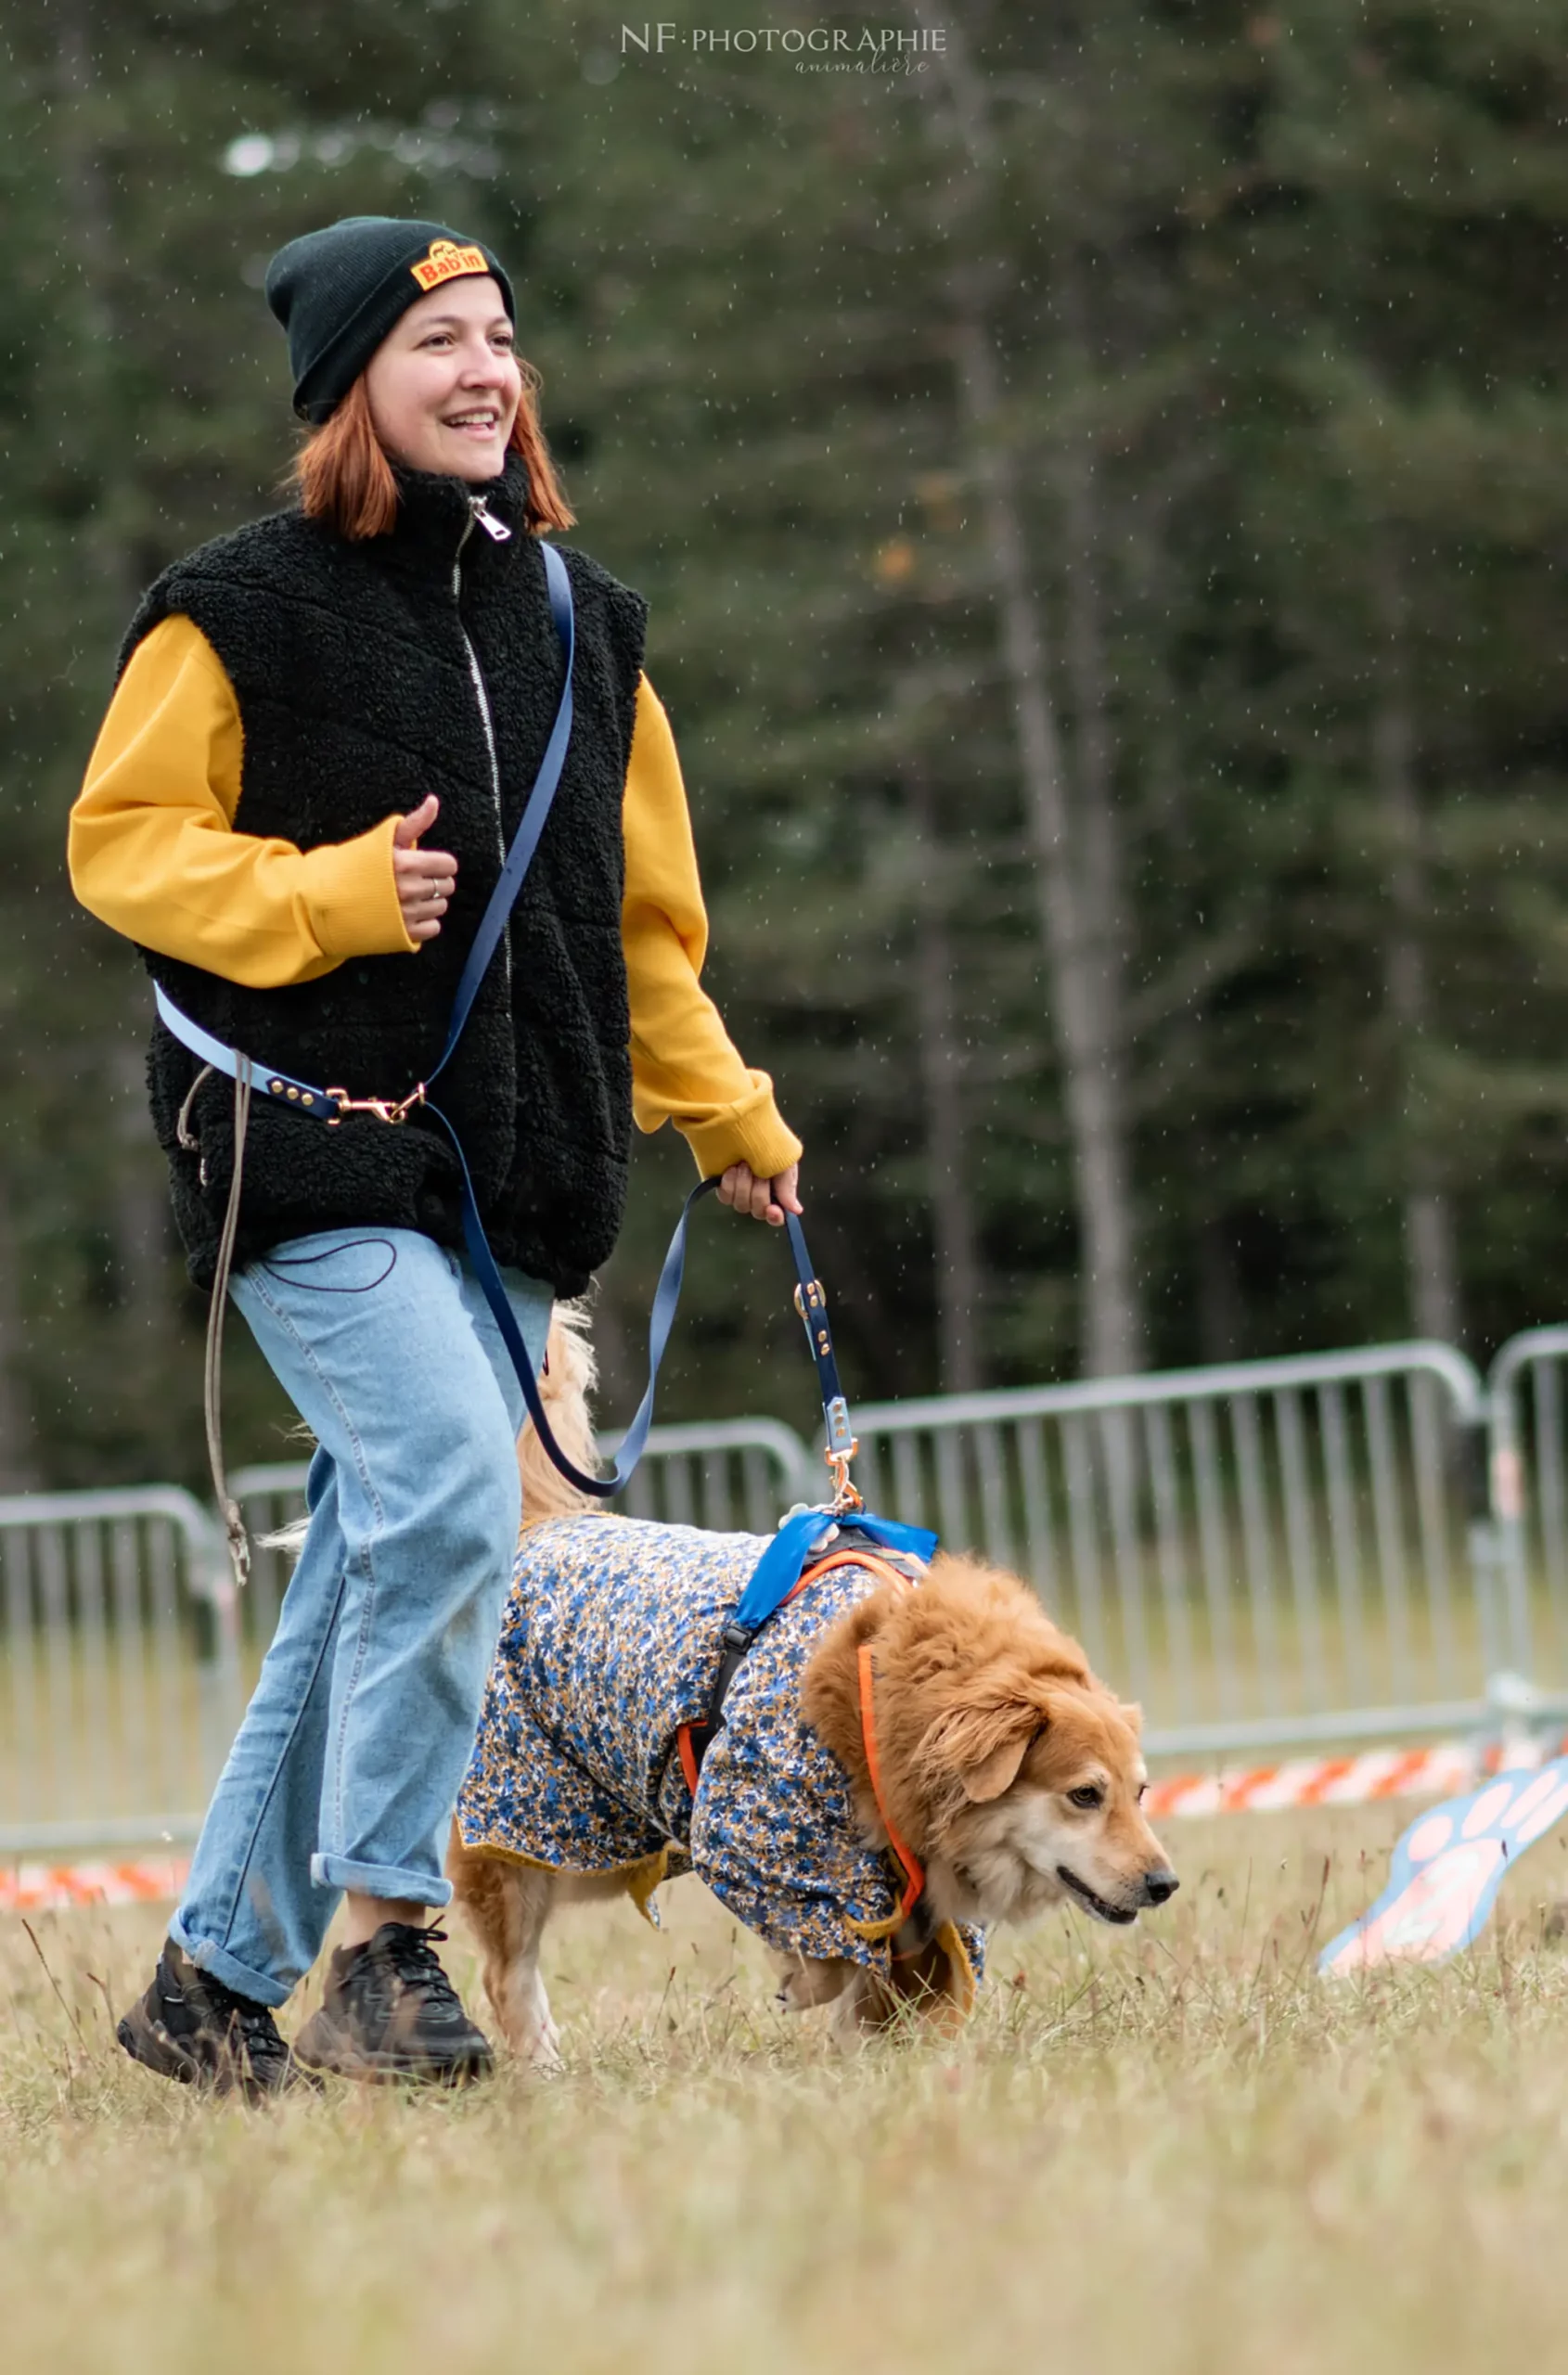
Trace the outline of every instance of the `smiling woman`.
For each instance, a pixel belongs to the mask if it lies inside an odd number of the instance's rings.
[[[433,223],[357,215],[291,241],[268,266],[266,298],[288,334],[296,412],[313,430],[296,468],[302,501],[176,559],[146,594],[124,640],[119,684],[71,818],[71,879],[84,906],[138,944],[163,998],[148,1064],[155,1118],[194,1283],[211,1288],[209,1441],[225,1280],[315,1441],[307,1534],[276,1638],[202,1829],[186,1892],[150,1986],[118,2030],[128,2052],[163,2075],[260,2095],[299,2083],[304,2066],[446,2081],[481,2074],[491,2057],[435,1958],[430,1916],[450,1897],[441,1860],[501,1619],[518,1524],[521,1387],[468,1253],[462,1179],[468,1176],[526,1358],[541,1359],[553,1297],[579,1294],[616,1242],[633,1129],[675,1121],[726,1203],[778,1226],[795,1210],[798,1142],[775,1110],[770,1080],[744,1066],[698,979],[707,939],[688,815],[668,722],[642,670],[646,604],[582,550],[538,542],[570,521],[540,430],[533,377],[515,353],[513,289],[491,250]],[[538,843],[447,1050],[441,1054],[485,913],[542,772],[562,698],[560,589],[570,591],[572,720]],[[272,2019],[318,1954],[341,1898],[346,1936],[329,1963],[325,2003],[289,2054]],[[469,1170],[419,1100],[440,1057],[443,1110]],[[330,1128],[303,1108],[341,1099]]]

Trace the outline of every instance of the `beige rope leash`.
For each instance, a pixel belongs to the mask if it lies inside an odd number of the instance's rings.
[[[222,1515],[237,1585],[242,1588],[249,1578],[251,1551],[239,1506],[228,1494],[223,1453],[220,1407],[222,1349],[228,1282],[238,1220],[251,1088],[251,1065],[242,1054],[237,1058],[234,1109],[234,1163],[229,1195],[217,1255],[206,1337],[204,1373],[204,1413],[211,1470],[218,1508]]]

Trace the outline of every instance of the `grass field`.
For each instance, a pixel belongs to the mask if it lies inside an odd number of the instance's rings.
[[[913,2375],[1034,2368],[1189,2375],[1487,2369],[1562,2360],[1568,2330],[1568,1953],[1550,1943],[1545,1907],[1568,1892],[1568,1839],[1543,1843],[1510,1879],[1483,1945],[1449,1970],[1325,1987],[1311,1951],[1374,1893],[1407,1808],[1172,1825],[1166,1834],[1185,1883],[1171,1909],[1125,1935],[1060,1915],[1028,1936],[997,1935],[983,2009],[965,2039],[834,2055],[819,2029],[775,2015],[762,1958],[690,1881],[667,1892],[662,1933],[618,1906],[564,1921],[546,1959],[570,2069],[542,2086],[509,2073],[457,2100],[344,2090],[263,2113],[195,2100],[133,2068],[112,2046],[107,2009],[140,1987],[161,1925],[154,1913],[52,1915],[0,1923],[0,2327],[7,2369],[241,2375],[549,2369],[551,2375],[888,2369]],[[472,1960],[455,1942],[452,1967],[471,1989]]]

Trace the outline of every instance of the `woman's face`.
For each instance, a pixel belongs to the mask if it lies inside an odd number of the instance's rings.
[[[513,345],[513,330],[495,278],[488,276],[461,276],[427,294],[407,310],[377,351],[366,370],[366,393],[376,436],[390,456],[416,469],[479,481],[499,477],[521,396],[521,379]]]

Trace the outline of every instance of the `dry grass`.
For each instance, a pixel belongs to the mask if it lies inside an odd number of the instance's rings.
[[[1310,1951],[1375,1888],[1403,1814],[1383,1810],[1173,1827],[1185,1888],[1168,1915],[1123,1937],[1061,1917],[1026,1939],[998,1938],[983,2013],[958,2047],[919,2042],[837,2060],[816,2029],[775,2016],[759,1957],[691,1882],[667,1893],[667,1929],[655,1937],[621,1908],[562,1925],[548,1960],[572,2064],[563,2080],[533,2087],[511,2074],[456,2101],[343,2091],[262,2114],[195,2100],[134,2069],[111,2046],[100,1980],[118,2003],[141,1984],[161,1925],[154,1915],[64,1914],[34,1922],[53,1983],[14,1917],[0,1928],[0,2295],[7,2367],[188,2375],[533,2369],[679,2375],[713,2359],[740,2371],[1111,2369],[1156,2375],[1495,2369],[1534,2354],[1555,2365],[1568,2301],[1568,1955],[1543,1942],[1542,1906],[1568,1884],[1563,1844],[1543,1845],[1510,1881],[1497,1926],[1478,1952],[1448,1971],[1325,1989]]]

